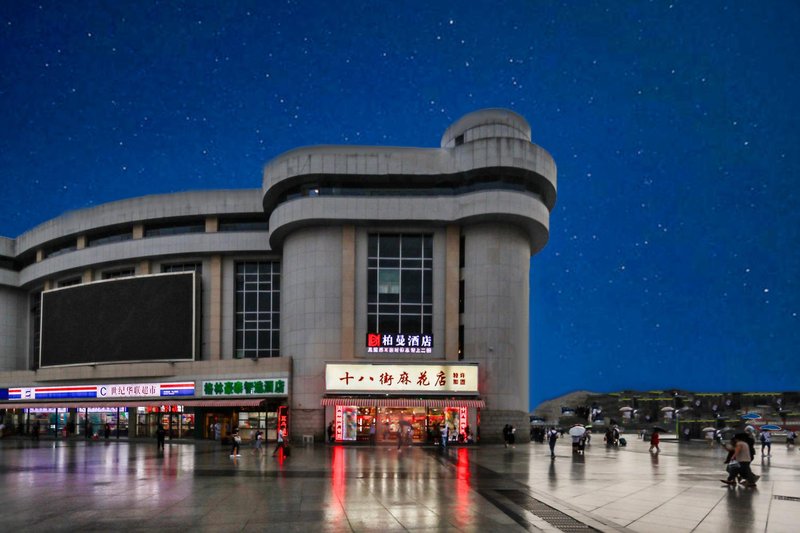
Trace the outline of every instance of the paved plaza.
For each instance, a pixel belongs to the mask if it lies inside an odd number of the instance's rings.
[[[526,442],[509,449],[496,445],[449,449],[443,453],[432,447],[412,447],[399,451],[393,447],[296,446],[286,460],[256,456],[243,447],[241,457],[230,458],[228,449],[213,443],[167,444],[164,454],[157,454],[155,442],[61,442],[6,439],[0,442],[1,531],[268,531],[476,531],[574,531],[705,532],[736,531],[794,532],[800,530],[800,451],[781,444],[773,445],[772,457],[754,461],[754,472],[762,476],[756,489],[722,486],[724,451],[701,443],[664,442],[657,457],[647,452],[648,445],[630,435],[628,447],[608,449],[597,437],[584,456],[572,456],[567,441],[559,442],[556,458],[551,461],[547,445]]]

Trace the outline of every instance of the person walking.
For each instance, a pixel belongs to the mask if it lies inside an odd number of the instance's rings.
[[[516,429],[512,424],[509,428],[508,439],[509,444],[513,449],[515,446],[515,435]]]
[[[658,453],[661,451],[659,446],[660,440],[659,431],[653,431],[650,441],[650,446],[649,451],[652,452],[655,448],[655,452]]]
[[[548,442],[551,454],[551,458],[555,458],[555,454],[554,451],[557,439],[559,438],[559,432],[555,428],[551,428],[547,434]]]
[[[329,444],[334,442],[334,433],[335,433],[333,420],[328,424],[327,429],[327,436]]]
[[[253,443],[253,449],[251,452],[252,455],[257,455],[263,458],[264,451],[262,446],[263,442],[263,433],[259,430],[255,432],[255,437]]]
[[[272,455],[274,458],[278,454],[279,450],[284,452],[282,456],[286,457],[285,448],[285,441],[284,443],[285,435],[285,427],[282,426],[278,431],[277,438],[277,442],[276,447]]]
[[[448,432],[449,432],[447,423],[445,422],[444,422],[441,427],[440,434],[441,446],[442,450],[445,450],[447,445],[448,437]]]
[[[166,431],[162,424],[158,424],[156,432],[157,447],[157,451],[162,452],[164,451]]]
[[[108,440],[110,438],[111,432],[111,427],[109,423],[105,423],[104,428],[104,436],[105,440]]]
[[[502,432],[503,436],[504,446],[507,448],[509,444],[510,427],[507,423],[503,428]]]
[[[787,432],[786,441],[787,447],[792,446],[795,444],[796,434],[797,433],[791,430]]]
[[[728,473],[728,478],[720,481],[730,486],[736,484],[736,476],[738,475],[745,479],[747,487],[756,487],[756,483],[758,479],[751,471],[750,466],[752,459],[749,445],[745,439],[734,436],[731,441],[730,445],[725,447],[732,453],[731,460],[738,463],[738,469],[731,467],[729,462]]]
[[[232,448],[230,456],[233,457],[237,457],[241,456],[240,451],[241,437],[239,433],[238,428],[234,428],[232,435]]]
[[[761,432],[760,438],[761,444],[761,456],[764,457],[765,455],[765,449],[767,453],[767,457],[771,457],[771,436],[770,432],[765,430]]]

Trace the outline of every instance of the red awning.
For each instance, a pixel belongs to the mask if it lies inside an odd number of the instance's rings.
[[[367,398],[355,398],[332,397],[321,399],[321,406],[335,406],[339,405],[350,406],[402,407],[417,407],[421,406],[428,407],[464,407],[485,408],[485,402],[480,399],[430,399],[408,398],[381,398],[377,399]]]
[[[118,407],[122,408],[130,406],[144,407],[175,406],[181,405],[185,407],[258,407],[265,399],[247,399],[185,399],[151,400],[99,401],[93,401],[81,402],[73,401],[11,402],[0,403],[0,409],[45,408],[83,408],[106,407]]]

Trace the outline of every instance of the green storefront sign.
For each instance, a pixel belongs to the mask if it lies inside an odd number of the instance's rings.
[[[279,395],[281,396],[286,394],[286,379],[258,379],[256,380],[239,380],[207,381],[203,382],[203,396],[234,396],[257,395]]]

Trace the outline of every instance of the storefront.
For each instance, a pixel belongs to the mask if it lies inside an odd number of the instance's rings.
[[[326,424],[333,429],[334,440],[341,443],[360,442],[377,444],[397,442],[401,435],[417,444],[431,444],[439,442],[442,427],[447,426],[448,440],[454,443],[477,442],[479,435],[480,410],[485,404],[478,396],[478,365],[437,363],[431,364],[407,363],[328,363],[326,367],[326,395],[321,402],[326,408]]]
[[[214,439],[225,442],[234,428],[238,428],[244,440],[250,440],[259,429],[269,438],[275,439],[280,418],[288,424],[287,377],[282,376],[252,379],[230,378],[203,382],[196,387],[195,381],[165,383],[67,385],[54,387],[20,387],[0,390],[0,408],[7,434],[13,434],[57,438],[81,436],[88,438],[153,438],[160,424],[167,430],[167,439]]]

